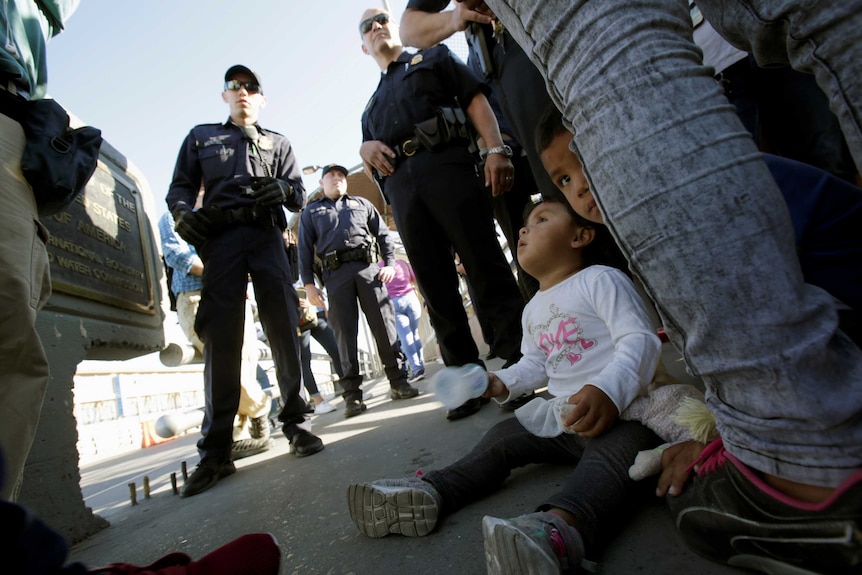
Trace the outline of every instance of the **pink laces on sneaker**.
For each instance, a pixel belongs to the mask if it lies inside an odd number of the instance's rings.
[[[561,534],[557,528],[551,528],[549,537],[555,553],[558,558],[565,561],[567,558],[567,552],[566,545]]]
[[[727,456],[722,439],[718,438],[707,445],[704,449],[699,458],[688,467],[687,471],[694,470],[698,476],[708,473],[711,473],[725,464]]]

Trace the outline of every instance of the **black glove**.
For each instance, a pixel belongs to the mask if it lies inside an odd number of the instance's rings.
[[[272,177],[260,177],[253,180],[251,188],[250,196],[255,199],[256,203],[266,207],[270,207],[285,204],[294,192],[292,186],[286,182]]]
[[[174,212],[175,230],[178,235],[187,242],[195,246],[202,245],[206,240],[211,228],[211,222],[207,216],[201,212],[196,212],[186,209],[181,209]]]

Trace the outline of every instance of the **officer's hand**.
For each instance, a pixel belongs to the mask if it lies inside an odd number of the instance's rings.
[[[456,2],[465,6],[470,9],[489,16],[494,16],[492,11],[487,6],[484,0],[456,0]]]
[[[456,2],[454,8],[451,12],[452,23],[454,28],[459,31],[464,31],[471,22],[476,22],[480,24],[490,24],[493,20],[492,16],[472,9],[462,2]]]
[[[512,162],[507,158],[501,154],[488,154],[485,160],[485,187],[491,187],[492,195],[496,197],[510,190],[513,184],[514,178],[514,168]]]
[[[211,222],[203,212],[196,212],[186,209],[182,209],[177,211],[173,214],[175,222],[175,231],[185,241],[195,246],[201,246],[206,240],[211,228]]]
[[[395,152],[384,143],[378,140],[370,140],[363,143],[360,148],[360,155],[364,163],[372,168],[376,169],[379,174],[384,177],[391,176],[395,170],[393,164],[396,158]]]
[[[318,307],[325,308],[325,303],[322,294],[318,288],[313,284],[305,284],[306,294],[308,301],[312,304]]]
[[[569,413],[564,422],[564,426],[584,437],[590,438],[599,436],[611,427],[619,415],[616,405],[600,388],[587,384],[578,392],[568,399],[568,403],[576,404],[575,408]]]
[[[252,183],[250,196],[254,198],[257,204],[267,207],[281,205],[285,204],[294,193],[292,186],[285,181],[270,177],[256,178]]]

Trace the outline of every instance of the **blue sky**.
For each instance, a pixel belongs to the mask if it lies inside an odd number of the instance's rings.
[[[83,121],[102,130],[103,137],[139,168],[148,181],[158,216],[165,210],[164,199],[181,142],[195,124],[225,121],[229,112],[221,97],[224,71],[230,66],[241,62],[259,73],[268,102],[260,117],[261,125],[286,135],[292,143],[300,166],[337,162],[350,167],[360,162],[358,151],[361,140],[360,116],[379,79],[379,70],[372,58],[362,53],[357,23],[365,8],[384,5],[380,0],[337,0],[306,2],[295,0],[83,0],[64,31],[48,44],[49,94]],[[390,0],[391,12],[399,19],[407,0]],[[318,175],[304,177],[307,190],[317,187]]]

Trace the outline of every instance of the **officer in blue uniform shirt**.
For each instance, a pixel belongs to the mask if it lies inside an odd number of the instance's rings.
[[[425,299],[445,364],[457,366],[472,363],[481,364],[460,295],[452,250],[458,253],[475,290],[477,307],[483,310],[492,323],[496,337],[492,347],[499,356],[512,363],[520,357],[521,315],[524,303],[511,270],[498,243],[485,187],[496,197],[512,188],[511,148],[503,144],[494,114],[486,97],[487,86],[442,45],[413,54],[403,51],[396,25],[385,10],[369,9],[364,12],[360,26],[364,52],[372,56],[382,71],[380,83],[362,117],[363,141],[360,154],[368,172],[376,175],[392,208],[397,227]],[[471,122],[488,149],[483,174],[478,172]],[[479,411],[481,400],[476,399],[446,413],[448,419],[457,419]]]
[[[358,359],[357,339],[358,333],[358,301],[366,318],[390,384],[391,399],[404,399],[418,396],[418,390],[407,383],[406,358],[402,352],[395,327],[394,309],[383,284],[394,279],[394,249],[387,226],[374,206],[364,197],[347,195],[347,169],[337,164],[324,166],[320,183],[323,189],[321,198],[309,204],[302,214],[299,227],[299,248],[300,274],[311,304],[323,307],[325,303],[313,279],[313,265],[315,252],[322,262],[322,279],[329,298],[329,321],[338,342],[343,374],[341,379],[346,417],[358,415],[366,409],[360,388],[362,381]],[[378,267],[377,248],[386,267]]]
[[[266,102],[258,75],[245,66],[237,65],[227,69],[222,97],[230,108],[230,118],[224,123],[194,126],[181,147],[166,201],[176,221],[176,233],[195,246],[204,263],[203,286],[194,329],[204,343],[206,410],[198,447],[202,459],[182,490],[183,497],[194,496],[236,471],[230,457],[233,423],[239,402],[241,354],[247,282],[251,275],[262,324],[272,350],[283,406],[278,418],[296,456],[307,456],[323,449],[322,441],[300,425],[305,421],[306,402],[300,396],[301,375],[298,333],[298,297],[292,285],[292,275],[281,235],[286,223],[284,208],[298,212],[305,203],[304,189],[290,142],[282,135],[258,126],[258,113]],[[195,212],[192,208],[201,185],[204,189],[203,207]]]

